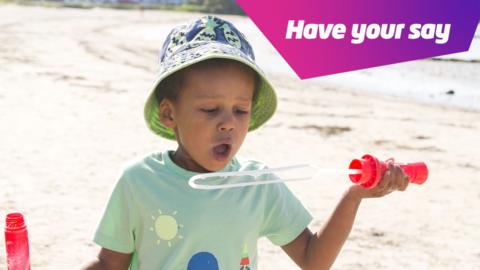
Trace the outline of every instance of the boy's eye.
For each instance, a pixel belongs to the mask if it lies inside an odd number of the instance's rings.
[[[217,108],[205,108],[201,109],[202,112],[209,113],[213,113],[217,111],[219,109]]]
[[[248,114],[249,112],[249,111],[242,109],[237,109],[236,108],[235,113],[240,114]]]

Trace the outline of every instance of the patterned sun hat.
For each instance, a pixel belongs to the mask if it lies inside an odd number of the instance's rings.
[[[229,59],[240,62],[248,66],[258,73],[260,80],[257,86],[257,93],[252,107],[249,127],[249,131],[256,129],[268,120],[273,114],[276,108],[277,100],[275,92],[273,88],[266,78],[262,70],[256,65],[253,50],[249,43],[241,32],[236,29],[234,25],[229,22],[214,16],[208,15],[194,21],[188,25],[182,25],[173,29],[167,37],[160,52],[160,64],[159,71],[144,108],[144,115],[147,125],[151,131],[160,136],[170,139],[175,140],[175,135],[173,130],[164,126],[159,119],[159,105],[160,101],[157,98],[156,91],[163,91],[159,86],[160,82],[173,73],[199,62],[209,59],[216,58]]]

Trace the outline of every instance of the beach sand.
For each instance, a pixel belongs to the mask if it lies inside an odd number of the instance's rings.
[[[0,223],[3,228],[5,214],[20,210],[25,216],[29,231],[32,269],[75,269],[96,255],[98,248],[91,240],[111,191],[124,164],[152,152],[174,149],[175,144],[156,137],[146,128],[142,115],[143,106],[156,71],[158,50],[171,27],[201,15],[200,14],[151,11],[146,12],[99,9],[85,10],[0,5]],[[368,85],[349,80],[347,74],[330,76],[326,79],[301,81],[292,74],[280,73],[276,68],[285,64],[250,21],[243,17],[227,16],[251,39],[261,65],[268,65],[265,69],[279,96],[278,112],[264,127],[248,135],[239,155],[263,161],[272,167],[305,163],[323,167],[346,168],[351,159],[370,153],[382,159],[394,157],[399,161],[426,161],[430,170],[429,180],[422,186],[411,185],[405,193],[397,192],[383,198],[366,200],[362,203],[352,232],[332,269],[480,269],[480,189],[477,185],[480,166],[480,112],[381,94],[372,82],[372,92],[359,91]],[[423,86],[437,87],[439,81],[480,89],[480,64],[474,63],[421,60],[361,72],[366,78],[371,77],[381,84],[415,89],[424,75]],[[288,184],[316,219],[309,227],[318,231],[349,184],[346,176],[330,176]],[[270,270],[298,269],[282,250],[263,239],[259,241],[259,269]],[[0,269],[5,269],[4,245],[0,244]]]

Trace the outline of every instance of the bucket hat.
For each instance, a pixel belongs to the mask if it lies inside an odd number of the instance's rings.
[[[256,96],[252,105],[249,127],[249,131],[256,129],[266,122],[273,114],[276,108],[277,100],[275,92],[273,88],[266,78],[263,72],[256,64],[253,49],[242,33],[231,23],[215,16],[208,15],[200,18],[188,24],[179,26],[173,29],[167,37],[160,52],[159,65],[159,69],[153,86],[147,99],[144,109],[144,117],[148,127],[151,131],[160,136],[168,139],[175,140],[175,135],[173,129],[165,127],[159,120],[159,104],[161,100],[157,99],[156,91],[161,91],[160,82],[172,74],[180,70],[199,62],[209,59],[217,58],[228,59],[240,62],[252,68],[259,76],[259,80],[256,91]]]

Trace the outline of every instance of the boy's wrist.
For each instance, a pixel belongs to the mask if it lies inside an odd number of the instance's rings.
[[[345,193],[345,197],[354,201],[359,202],[363,199],[366,198],[365,193],[365,188],[362,187],[358,185],[353,185],[349,187]]]

